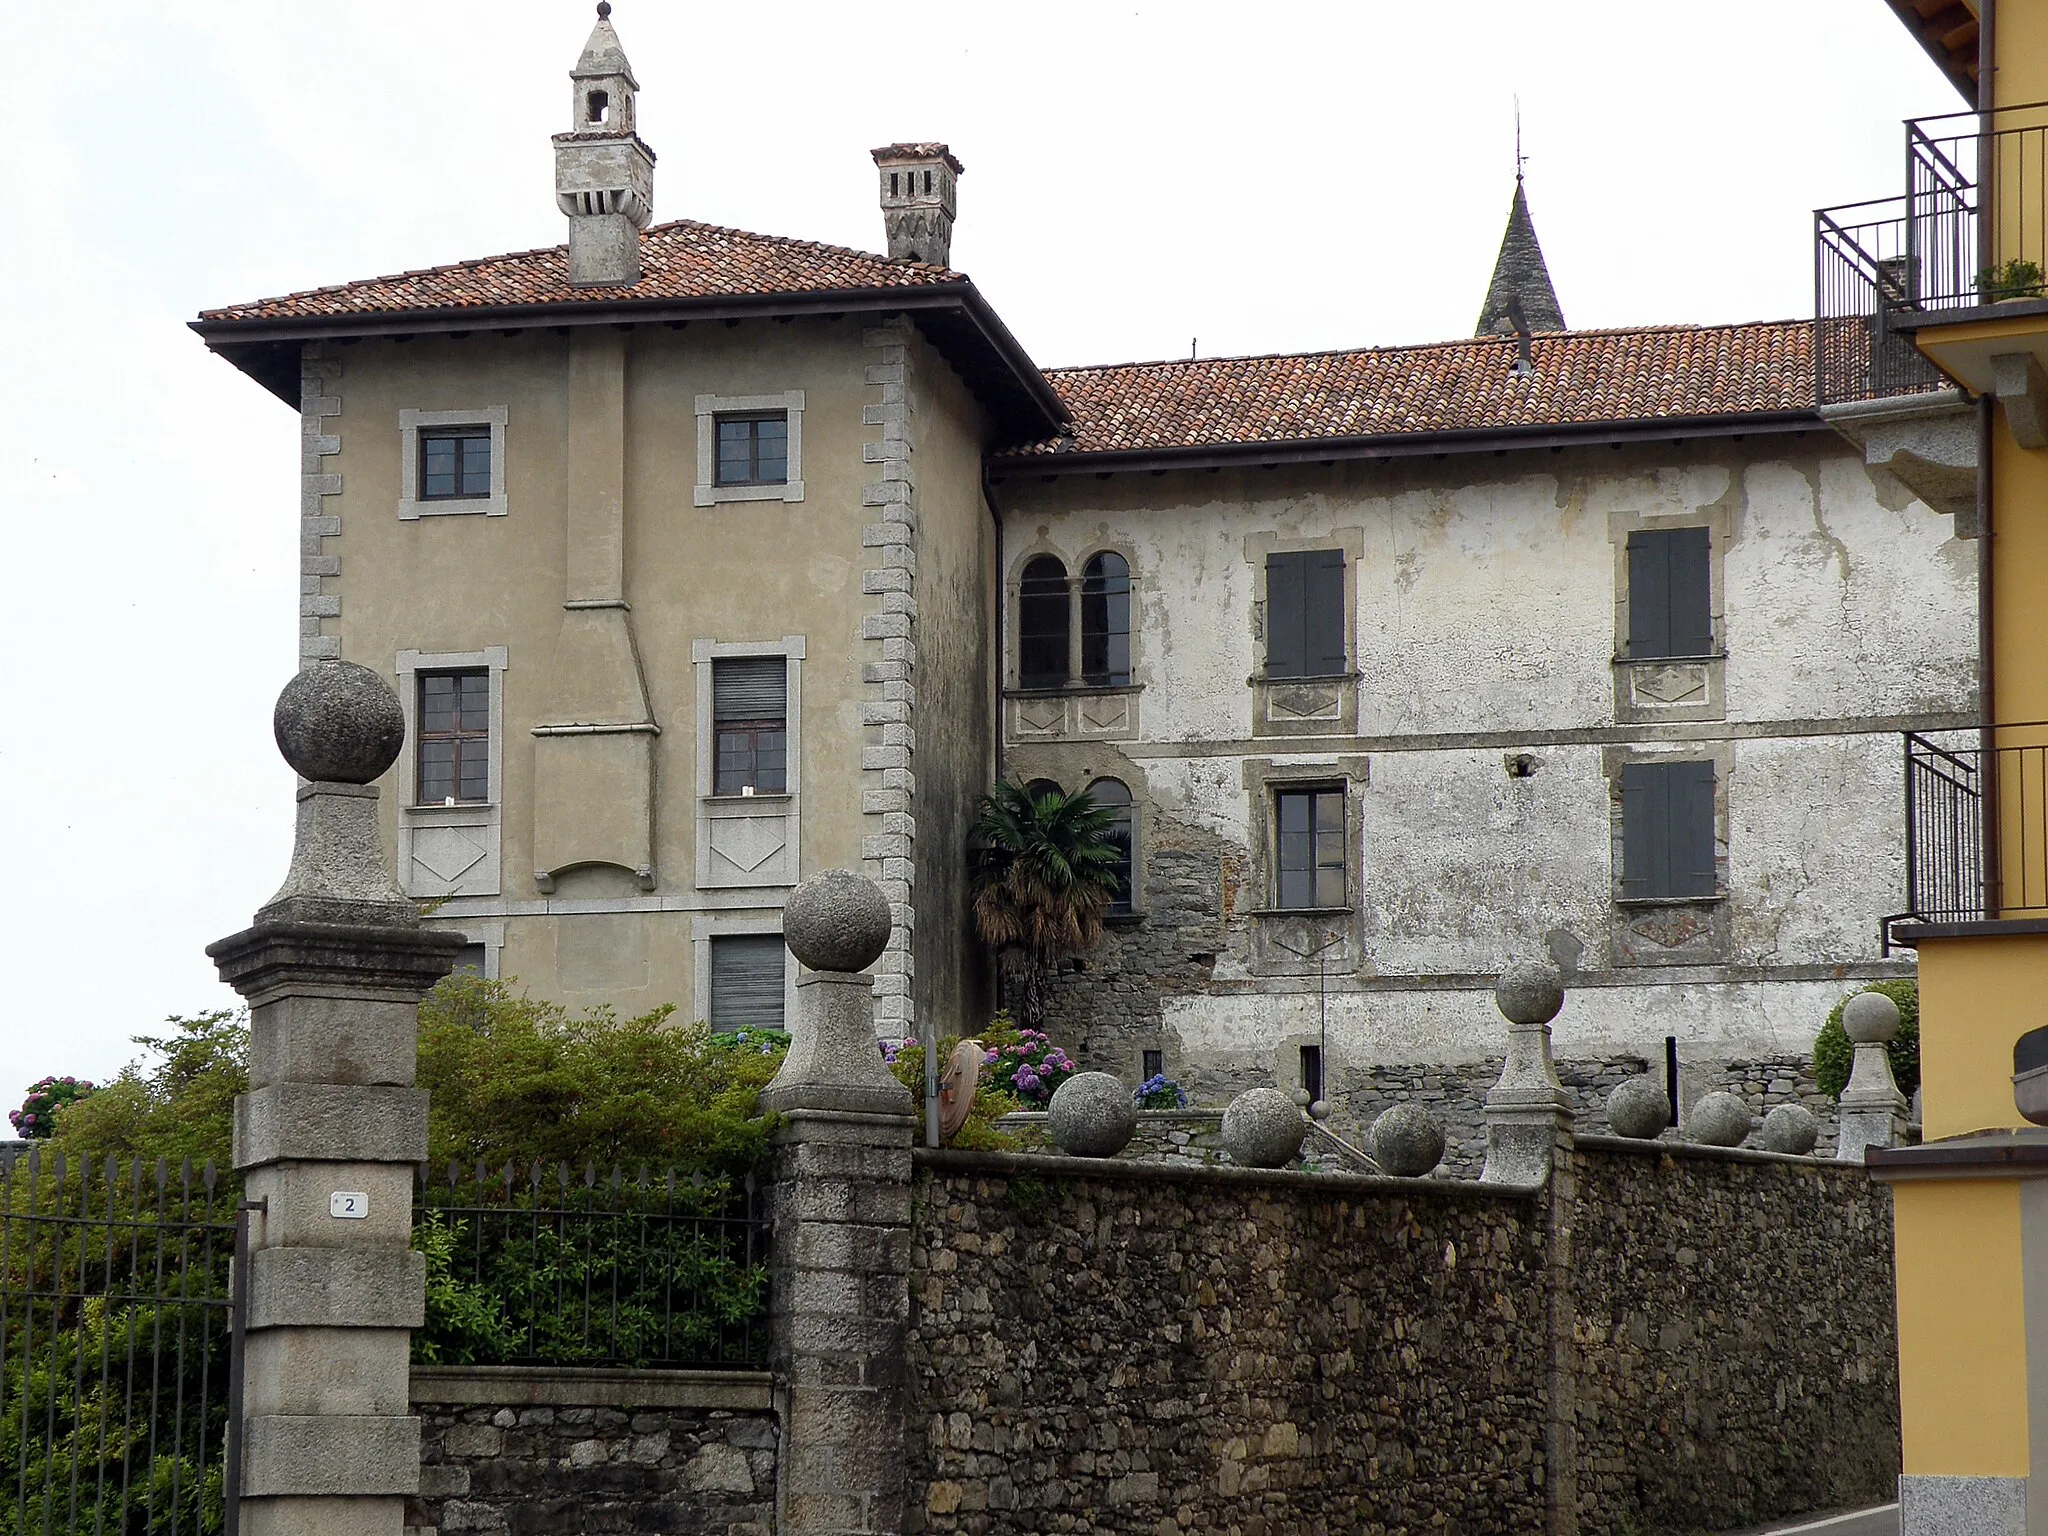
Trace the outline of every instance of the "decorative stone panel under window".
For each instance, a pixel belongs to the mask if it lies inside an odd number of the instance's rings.
[[[698,789],[697,798],[697,884],[701,889],[782,888],[797,883],[802,771],[801,686],[804,637],[787,635],[774,642],[718,642],[700,639],[693,644],[697,689]]]
[[[500,895],[500,871],[503,769],[503,677],[509,653],[503,646],[458,653],[399,652],[395,663],[407,728],[396,775],[404,795],[399,811],[399,882],[408,895],[426,898]]]
[[[774,394],[747,396],[698,395],[695,399],[697,430],[697,478],[694,505],[710,506],[726,502],[769,500],[800,502],[805,498],[801,464],[804,391],[797,390]]]
[[[401,520],[456,514],[506,515],[505,437],[510,410],[501,405],[466,410],[400,411],[401,493],[397,514]]]
[[[716,1030],[783,1027],[786,974],[786,951],[781,933],[713,936],[710,940],[709,1024]]]

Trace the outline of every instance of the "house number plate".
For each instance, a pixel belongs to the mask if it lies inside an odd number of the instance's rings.
[[[368,1202],[366,1192],[337,1191],[330,1194],[330,1217],[341,1219],[362,1219],[368,1216]]]

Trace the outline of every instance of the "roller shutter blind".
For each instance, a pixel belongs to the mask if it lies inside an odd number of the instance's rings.
[[[787,660],[781,656],[716,660],[713,665],[714,717],[717,721],[782,719],[786,714]]]
[[[782,1028],[784,1020],[785,947],[781,934],[715,936],[711,941],[710,1021],[713,1028],[720,1031],[741,1028]]]
[[[1707,656],[1714,650],[1711,608],[1710,567],[1711,536],[1705,527],[1637,531],[1628,536],[1629,627],[1628,652],[1631,659]]]
[[[1625,899],[1673,899],[1714,896],[1715,769],[1711,761],[1632,763],[1623,766],[1623,851],[1622,894]]]

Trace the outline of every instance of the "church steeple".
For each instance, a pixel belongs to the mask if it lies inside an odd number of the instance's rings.
[[[1528,329],[1535,332],[1567,330],[1532,222],[1519,166],[1514,196],[1496,264],[1475,332],[1479,337],[1518,330],[1510,305],[1517,300]]]
[[[569,275],[573,286],[630,285],[640,276],[639,232],[651,221],[654,153],[636,134],[636,97],[639,87],[610,19],[611,0],[599,0],[596,24],[572,73],[571,130],[554,136],[557,204],[569,220]]]

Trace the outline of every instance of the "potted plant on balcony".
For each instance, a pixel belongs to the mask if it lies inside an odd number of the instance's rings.
[[[1975,286],[1983,302],[1993,304],[2041,298],[2048,287],[2041,265],[2029,259],[2014,258],[1982,269],[1975,278]]]

